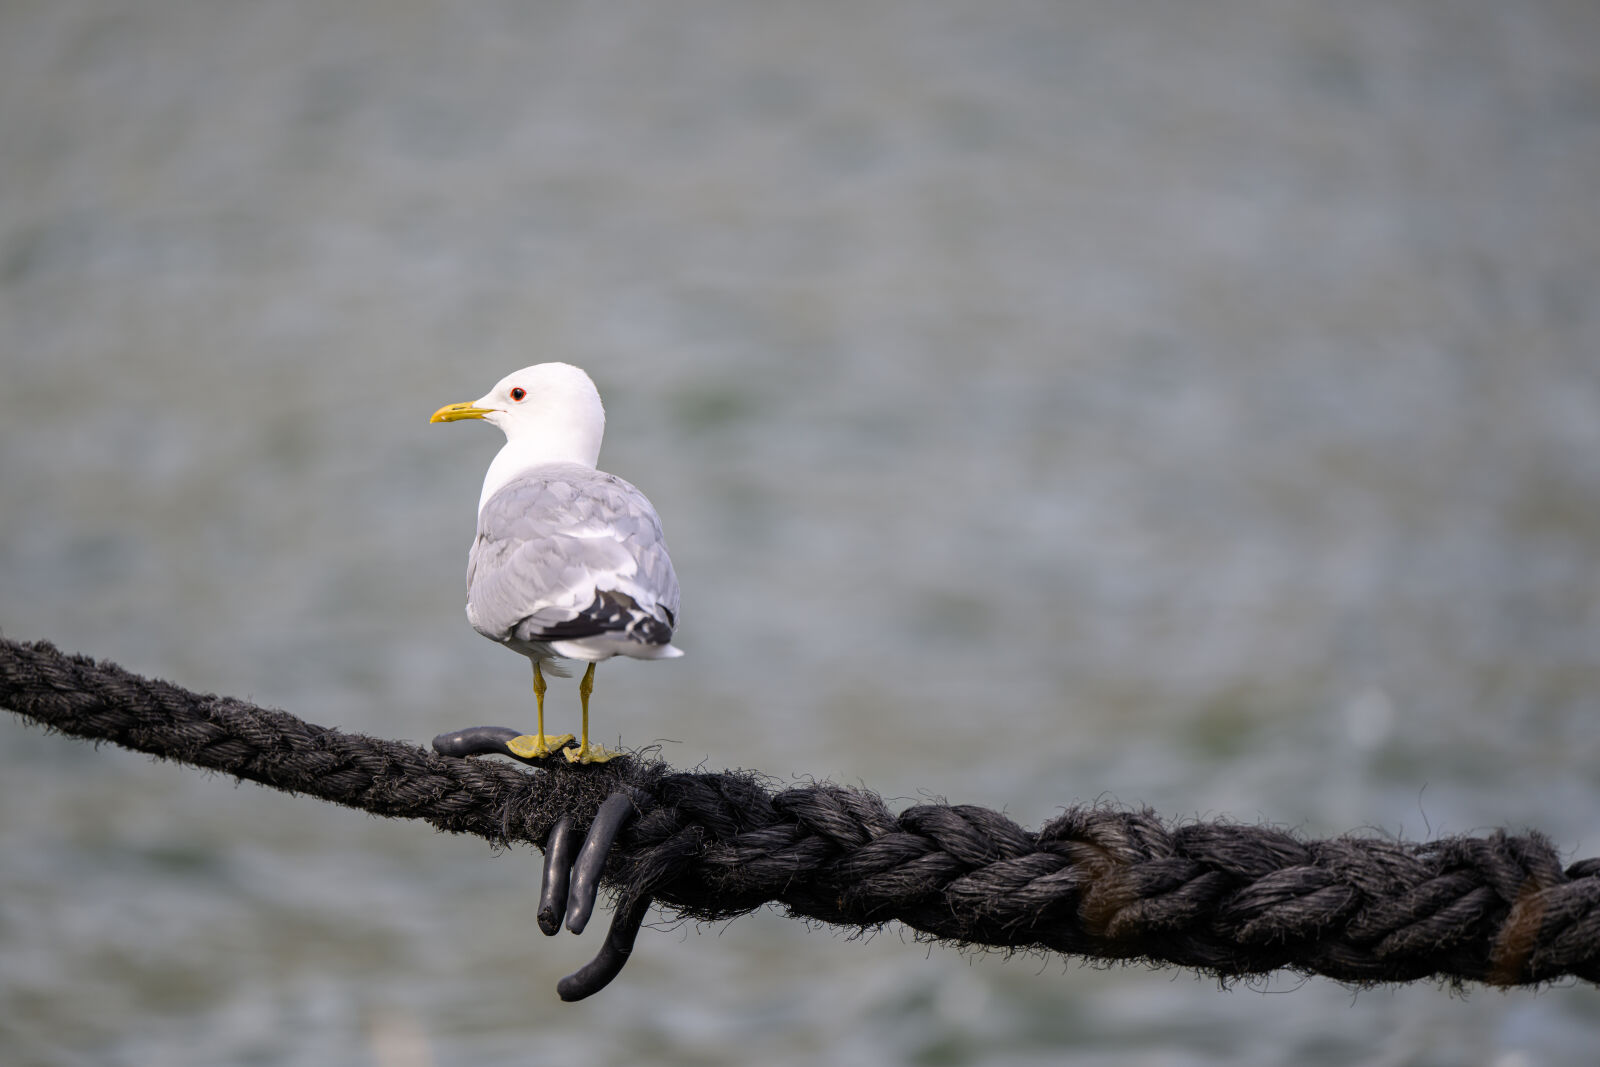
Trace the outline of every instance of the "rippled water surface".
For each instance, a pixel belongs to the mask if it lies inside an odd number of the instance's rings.
[[[1073,802],[1147,803],[1163,814],[1409,836],[1539,827],[1572,859],[1600,852],[1600,10],[1588,3],[1083,3],[271,5],[58,2],[0,9],[0,629],[350,729],[415,740],[471,722],[531,723],[526,665],[472,633],[461,614],[465,552],[494,430],[425,420],[523,364],[559,357],[591,371],[611,415],[603,465],[644,487],[661,511],[685,593],[680,662],[603,666],[594,699],[600,736],[661,745],[669,761],[866,784],[902,805],[926,794],[1003,809],[1033,827]],[[538,860],[46,734],[0,719],[0,1061],[14,1065],[676,1063],[1586,1064],[1600,1040],[1600,993],[1586,986],[1460,996],[1427,985],[1366,991],[1287,976],[1226,991],[1188,974],[929,950],[893,926],[864,942],[765,912],[722,926],[649,929],[620,981],[591,1003],[561,1005],[552,988],[599,940],[529,936]],[[570,682],[552,685],[554,726],[575,724]]]

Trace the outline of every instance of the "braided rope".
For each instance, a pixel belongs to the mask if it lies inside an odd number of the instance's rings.
[[[626,901],[651,897],[682,917],[721,920],[776,901],[794,915],[860,928],[896,920],[927,936],[972,945],[1049,950],[1109,960],[1141,959],[1235,977],[1286,969],[1360,983],[1440,979],[1511,986],[1573,976],[1600,984],[1600,858],[1563,866],[1542,834],[1451,837],[1423,844],[1355,837],[1307,841],[1280,830],[1212,822],[1169,824],[1149,812],[1077,806],[1033,833],[994,811],[966,805],[922,804],[895,814],[873,793],[820,783],[775,791],[754,773],[677,772],[663,763],[634,757],[584,767],[555,760],[532,773],[507,764],[443,757],[412,745],[342,732],[231,698],[200,694],[39,643],[0,641],[0,705],[55,731],[118,745],[391,817],[420,818],[448,831],[542,845],[557,819],[567,814],[586,825],[609,793],[624,792],[639,812],[615,842],[605,881]]]

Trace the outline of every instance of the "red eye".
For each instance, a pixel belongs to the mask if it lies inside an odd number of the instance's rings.
[[[527,396],[526,391],[521,387],[514,387],[510,392],[510,396],[513,401],[520,402]]]

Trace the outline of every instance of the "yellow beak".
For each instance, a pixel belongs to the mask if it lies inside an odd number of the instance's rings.
[[[442,407],[433,413],[429,420],[430,423],[452,422],[467,419],[481,419],[493,409],[482,408],[475,406],[469,402],[463,402]]]

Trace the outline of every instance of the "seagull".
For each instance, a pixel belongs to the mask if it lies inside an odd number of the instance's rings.
[[[683,655],[671,642],[679,611],[680,591],[658,515],[648,499],[628,481],[596,469],[606,420],[601,399],[589,375],[571,364],[555,362],[526,367],[504,378],[480,400],[443,406],[430,417],[432,423],[479,419],[501,428],[507,440],[488,468],[479,502],[476,532],[468,560],[466,614],[475,631],[531,659],[538,712],[538,734],[516,738],[507,746],[519,756],[541,758],[560,751],[573,763],[605,762],[620,753],[589,741],[589,703],[596,663],[621,654],[638,659],[667,659]],[[565,660],[588,662],[579,686],[583,738],[576,750],[568,746],[573,735],[547,736],[544,727],[545,672],[566,677]]]

